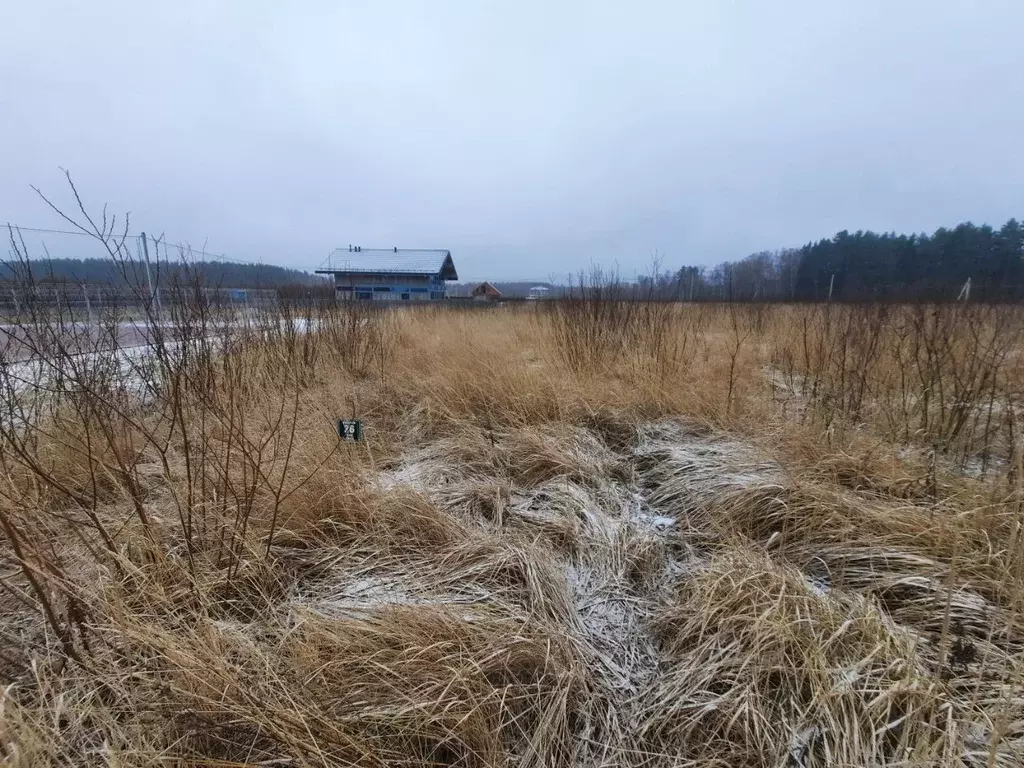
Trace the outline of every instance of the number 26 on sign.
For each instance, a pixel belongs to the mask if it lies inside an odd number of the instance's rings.
[[[350,441],[354,442],[362,440],[363,433],[361,421],[352,419],[353,420],[344,419],[337,422],[337,430],[340,439],[344,441]]]

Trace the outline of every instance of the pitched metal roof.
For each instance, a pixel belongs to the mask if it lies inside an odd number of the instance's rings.
[[[430,250],[406,249],[372,249],[360,248],[351,250],[347,249],[338,249],[332,252],[315,272],[320,273],[375,273],[429,275],[439,274],[445,280],[457,280],[458,278],[450,252],[444,249]]]
[[[471,291],[471,295],[475,296],[484,294],[499,297],[503,294],[491,283],[488,281],[484,281],[475,286]]]

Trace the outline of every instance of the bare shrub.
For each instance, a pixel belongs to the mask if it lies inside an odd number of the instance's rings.
[[[628,360],[641,376],[664,382],[680,374],[695,351],[702,328],[703,310],[692,307],[684,308],[671,296],[666,297],[657,290],[653,279],[636,284],[624,282],[617,272],[595,266],[588,272],[581,272],[576,283],[560,298],[542,302],[541,309],[558,353],[569,368],[578,372],[609,370]],[[657,275],[659,266],[656,260],[651,273]]]
[[[81,218],[60,215],[101,244],[120,271],[132,301],[130,317],[117,304],[83,311],[74,299],[81,286],[41,282],[23,243],[12,230],[10,271],[18,278],[10,289],[21,299],[0,329],[0,453],[10,504],[0,508],[0,519],[17,563],[58,637],[69,638],[74,617],[61,618],[53,600],[79,605],[62,560],[49,537],[77,536],[98,566],[118,568],[124,536],[135,529],[148,541],[146,557],[181,557],[193,580],[209,563],[237,575],[254,536],[262,539],[265,556],[271,552],[283,504],[329,458],[330,452],[301,470],[294,463],[303,374],[316,364],[320,349],[330,349],[339,365],[359,373],[382,372],[391,346],[387,324],[376,315],[334,305],[306,306],[301,316],[291,305],[281,311],[241,313],[205,286],[184,252],[159,300],[133,272],[138,267],[128,249],[127,221],[118,234],[115,218],[92,219],[71,184]],[[155,494],[171,516],[153,512]],[[65,639],[65,651],[75,658],[79,652]],[[38,500],[29,507],[23,502],[26,492]]]
[[[1015,374],[1015,354],[1024,339],[1024,316],[1016,306],[959,303],[951,305],[815,305],[802,308],[797,315],[798,333],[786,332],[775,337],[773,364],[785,380],[787,388],[807,399],[809,407],[803,415],[829,429],[834,424],[857,424],[867,420],[884,423],[893,440],[924,443],[940,453],[954,455],[963,465],[978,455],[986,466],[994,452],[1008,454],[1011,444],[1000,433],[1011,429],[1020,385]]]

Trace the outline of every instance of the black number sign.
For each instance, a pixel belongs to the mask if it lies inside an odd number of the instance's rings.
[[[340,439],[347,441],[361,441],[362,437],[362,428],[361,421],[357,420],[339,420],[337,423],[337,429]]]

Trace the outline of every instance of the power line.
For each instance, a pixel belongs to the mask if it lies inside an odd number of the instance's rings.
[[[158,240],[151,238],[166,248],[170,247],[192,254],[200,255],[240,264],[262,266],[262,262],[252,262],[228,257],[224,254],[209,253],[204,250],[196,249],[181,243],[170,244],[163,237]],[[50,234],[83,236],[98,239],[94,233],[75,230],[59,230],[53,229],[21,226],[8,223],[7,226],[16,231]],[[139,239],[142,235],[136,234],[125,235],[125,239]],[[121,235],[114,235],[113,239],[120,239]]]
[[[200,255],[214,258],[225,261],[246,265],[257,265],[262,266],[262,262],[254,261],[247,261],[226,256],[225,254],[215,254],[193,248],[182,243],[167,244],[162,238],[158,243],[166,248],[174,248],[192,255]]]
[[[58,230],[42,228],[27,227],[11,224],[8,221],[7,226],[18,231],[23,231],[54,234],[71,235],[86,236],[95,238],[97,236],[92,233],[75,230]],[[136,235],[130,235],[127,237],[139,237]]]

